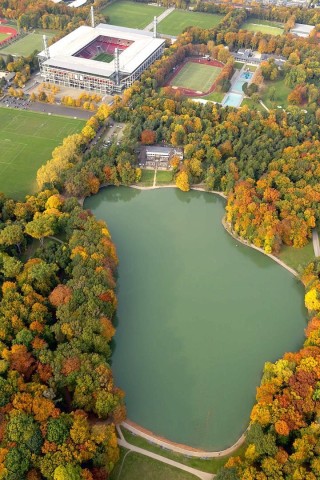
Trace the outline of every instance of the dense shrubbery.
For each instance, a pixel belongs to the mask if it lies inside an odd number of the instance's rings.
[[[119,457],[114,424],[124,419],[123,393],[115,387],[109,362],[111,352],[109,343],[115,331],[112,322],[117,303],[114,291],[117,256],[106,225],[81,209],[74,198],[64,199],[54,191],[44,191],[36,197],[28,197],[26,202],[15,202],[2,196],[0,200],[0,275],[1,279],[0,314],[0,414],[1,420],[0,443],[0,477],[10,480],[35,479],[60,479],[69,478],[89,480],[95,478],[105,479]],[[88,413],[108,422],[90,421]],[[55,235],[61,238],[47,239]]]

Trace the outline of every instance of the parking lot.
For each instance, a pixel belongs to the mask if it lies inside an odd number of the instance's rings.
[[[8,97],[6,97],[0,101],[0,106],[20,109],[27,110],[30,108],[31,101],[29,100],[22,99],[6,96]]]
[[[67,106],[38,102],[32,102],[28,99],[20,99],[13,97],[9,96],[5,96],[0,102],[0,107],[16,108],[18,109],[46,113],[49,115],[58,115],[65,116],[82,119],[88,119],[95,113],[93,112],[74,107],[65,107]]]
[[[126,125],[123,123],[114,122],[110,124],[110,125],[107,129],[103,139],[105,145],[107,146],[114,142],[116,142],[119,144],[123,135],[123,129]]]

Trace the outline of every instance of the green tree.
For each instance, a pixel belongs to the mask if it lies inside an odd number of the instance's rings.
[[[40,215],[36,217],[35,216],[34,220],[28,223],[25,230],[27,234],[36,239],[40,241],[41,246],[43,246],[43,242],[44,238],[54,234],[54,230],[53,228],[54,222],[54,218],[50,216],[46,215]]]
[[[20,224],[14,224],[10,225],[7,225],[4,229],[0,231],[0,245],[9,246],[14,245],[15,244],[20,254],[21,253],[21,249],[20,247],[24,240],[23,230]]]

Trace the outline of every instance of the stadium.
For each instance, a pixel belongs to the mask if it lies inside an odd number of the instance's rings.
[[[100,24],[96,27],[82,26],[49,47],[45,46],[44,50],[38,54],[41,75],[44,81],[70,87],[92,90],[104,94],[120,93],[123,89],[132,85],[151,64],[163,54],[165,40],[156,38],[156,20],[153,32],[144,31],[128,28],[104,24]]]

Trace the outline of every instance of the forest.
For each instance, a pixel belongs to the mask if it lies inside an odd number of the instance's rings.
[[[110,343],[115,331],[113,320],[117,304],[115,292],[117,256],[106,225],[81,208],[75,198],[64,199],[56,190],[44,190],[36,196],[27,197],[26,202],[16,202],[1,195],[0,200],[0,268],[1,284],[0,307],[0,415],[1,419],[0,440],[0,478],[11,480],[23,479],[36,480],[41,478],[58,480],[69,479],[107,479],[119,455],[114,425],[125,418],[124,393],[115,386],[109,362],[111,353]]]

